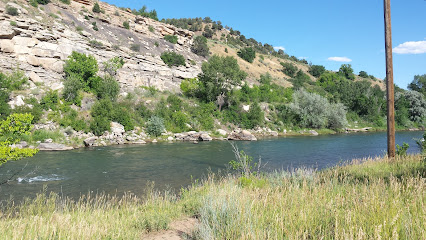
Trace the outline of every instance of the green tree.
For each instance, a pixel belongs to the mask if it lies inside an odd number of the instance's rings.
[[[253,62],[256,56],[256,54],[253,48],[249,47],[248,48],[244,48],[238,51],[237,55],[246,61],[250,63],[254,63]]]
[[[164,63],[168,65],[170,67],[174,66],[178,66],[185,65],[185,58],[181,55],[174,52],[170,52],[166,51],[161,54],[161,56],[160,56]]]
[[[360,77],[365,78],[369,78],[369,77],[368,73],[364,71],[360,71],[359,74]]]
[[[64,69],[66,79],[67,78],[72,76],[78,78],[82,85],[84,90],[88,92],[92,90],[96,89],[99,79],[96,75],[98,71],[98,65],[96,59],[92,56],[88,56],[84,54],[73,51],[72,53],[65,62]]]
[[[240,85],[242,80],[243,80],[247,77],[247,73],[241,70],[240,69],[236,59],[232,57],[223,57],[214,55],[207,62],[203,63],[202,68],[202,73],[200,73],[198,77],[200,82],[200,89],[198,97],[206,102],[215,102],[219,96],[224,95],[226,98],[228,93],[233,86]]]
[[[342,64],[340,68],[338,73],[346,78],[350,80],[354,80],[355,78],[351,64]]]
[[[191,47],[191,51],[196,54],[203,57],[207,57],[209,54],[209,48],[207,44],[207,39],[203,36],[198,36],[196,37],[195,37],[194,41]]]
[[[175,35],[166,35],[164,36],[164,40],[165,40],[173,44],[176,44],[178,40],[178,37]]]
[[[94,13],[100,13],[101,11],[100,5],[96,2],[93,7],[92,10]]]
[[[120,88],[119,84],[115,78],[109,75],[106,75],[101,81],[96,91],[99,99],[107,98],[111,100],[111,101],[115,101],[117,99],[120,89]]]
[[[415,75],[413,80],[408,86],[409,89],[415,91],[422,93],[426,98],[426,74],[422,75]]]
[[[279,63],[282,65],[283,69],[282,71],[287,75],[291,77],[295,77],[294,76],[298,70],[298,68],[294,65],[292,63],[284,62]]]
[[[34,155],[38,152],[38,149],[33,149],[25,148],[23,149],[11,147],[10,145],[17,143],[23,135],[28,135],[33,127],[31,123],[33,118],[32,114],[13,114],[8,116],[6,120],[0,121],[0,136],[3,136],[2,141],[0,141],[0,166],[8,161],[12,161],[19,160],[23,158],[30,157]]]
[[[318,78],[319,77],[326,71],[325,67],[321,65],[314,65],[310,66],[310,68],[308,72],[313,76]]]

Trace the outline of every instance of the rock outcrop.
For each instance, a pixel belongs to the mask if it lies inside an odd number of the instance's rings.
[[[229,134],[228,139],[229,140],[246,141],[257,141],[257,138],[250,132],[246,130],[242,130],[238,129],[239,130],[235,130]]]

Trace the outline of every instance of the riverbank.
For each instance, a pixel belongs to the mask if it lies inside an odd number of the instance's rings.
[[[111,125],[111,131],[106,131],[102,136],[96,136],[92,133],[77,132],[69,129],[62,129],[56,124],[37,124],[35,127],[36,131],[31,135],[24,138],[22,142],[15,146],[23,149],[27,147],[40,149],[42,151],[63,151],[86,147],[106,146],[128,144],[142,144],[164,142],[190,142],[197,143],[200,141],[216,141],[231,140],[254,141],[258,139],[273,137],[313,136],[337,134],[342,133],[375,132],[379,132],[386,131],[386,128],[369,127],[353,128],[349,128],[337,130],[327,129],[293,129],[278,131],[272,130],[266,127],[247,130],[238,128],[231,131],[220,129],[213,131],[203,131],[199,132],[193,131],[180,133],[164,132],[160,136],[154,137],[146,134],[144,130],[139,128],[126,132],[121,124],[112,122]],[[396,131],[420,131],[424,129],[417,128],[402,129]]]
[[[0,226],[3,236],[7,239],[57,238],[62,239],[141,239],[155,232],[170,228],[176,221],[196,217],[190,236],[196,239],[259,239],[270,238],[274,239],[291,238],[297,239],[310,238],[316,239],[325,238],[345,239],[349,238],[366,239],[376,238],[389,239],[425,239],[426,235],[424,218],[426,217],[425,199],[426,175],[426,160],[424,155],[411,155],[391,160],[386,158],[362,160],[355,160],[349,165],[318,171],[303,169],[292,172],[280,171],[266,174],[243,176],[236,174],[223,176],[213,175],[201,182],[196,182],[176,195],[169,192],[156,192],[152,186],[146,190],[144,196],[127,195],[122,198],[110,196],[83,196],[77,201],[62,198],[56,194],[40,194],[36,199],[28,200],[22,204],[11,204],[0,209]]]

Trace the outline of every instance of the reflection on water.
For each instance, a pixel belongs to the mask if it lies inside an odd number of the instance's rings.
[[[138,194],[142,194],[147,182],[154,181],[158,188],[170,187],[174,189],[178,189],[191,183],[192,179],[197,179],[208,173],[208,169],[214,172],[225,168],[227,163],[235,158],[227,141],[215,141],[213,142],[202,142],[198,144],[186,143],[168,143],[141,145],[133,145],[104,147],[80,149],[64,152],[40,152],[33,158],[21,161],[7,163],[0,170],[0,181],[4,180],[28,164],[9,184],[1,186],[0,193],[0,200],[9,199],[12,195],[16,200],[26,196],[32,197],[43,189],[43,185],[47,185],[47,191],[53,191],[75,198],[90,191],[111,194],[121,194],[128,191]],[[321,136],[274,138],[265,139],[255,142],[238,142],[239,148],[255,158],[261,157],[263,163],[267,163],[265,170],[297,168],[303,166],[314,168],[320,168],[329,167],[350,159],[384,155],[386,148],[386,133],[361,133],[357,134],[345,134]],[[422,137],[422,132],[397,132],[397,144],[407,142],[410,146],[409,153],[419,151],[413,139]]]

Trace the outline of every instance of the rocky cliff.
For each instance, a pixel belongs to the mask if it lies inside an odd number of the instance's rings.
[[[94,2],[89,0],[71,1],[70,6],[57,1],[53,1],[47,5],[41,5],[37,8],[29,5],[27,1],[19,0],[14,3],[7,1],[0,2],[0,71],[9,72],[17,68],[21,69],[30,80],[30,94],[39,93],[50,89],[59,90],[64,87],[62,83],[64,62],[73,51],[93,55],[100,64],[116,56],[124,57],[125,65],[118,72],[117,79],[120,83],[122,92],[131,91],[141,86],[154,87],[160,90],[178,91],[180,82],[183,78],[194,78],[201,70],[200,65],[204,59],[190,52],[190,46],[193,40],[193,33],[188,31],[147,18],[134,15],[125,10],[100,2],[102,13],[97,14],[92,12]],[[174,51],[184,56],[187,61],[186,66],[169,68],[161,59],[160,54],[165,51]],[[165,35],[178,35],[178,44],[173,44],[164,40]],[[9,6],[18,9],[19,15],[15,16],[5,13]],[[123,22],[129,22],[130,29],[123,28]],[[99,31],[93,29],[94,23]]]

